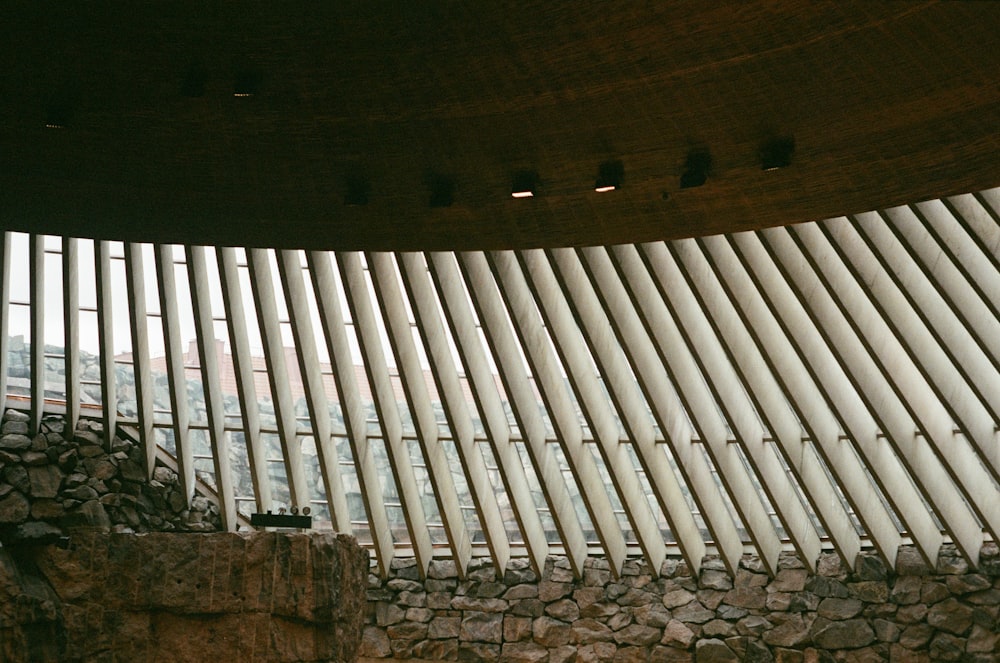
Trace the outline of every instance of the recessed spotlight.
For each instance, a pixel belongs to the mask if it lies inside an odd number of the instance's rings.
[[[607,161],[600,164],[598,175],[594,188],[595,192],[603,193],[613,191],[621,187],[624,174],[624,169],[621,161]]]
[[[73,103],[67,96],[52,100],[46,108],[45,123],[45,128],[56,129],[62,129],[70,124],[73,116]]]
[[[762,170],[767,171],[772,171],[790,166],[795,146],[794,138],[790,137],[776,137],[766,140],[760,147],[759,154]]]
[[[511,192],[512,198],[529,198],[534,196],[537,188],[537,183],[538,177],[536,172],[532,171],[520,171],[514,174]]]
[[[688,153],[685,163],[684,171],[681,176],[680,181],[680,188],[692,188],[701,186],[706,183],[712,163],[711,156],[707,149],[699,148]]]
[[[244,69],[237,72],[234,83],[234,97],[251,97],[258,93],[262,78],[261,72],[254,69]]]

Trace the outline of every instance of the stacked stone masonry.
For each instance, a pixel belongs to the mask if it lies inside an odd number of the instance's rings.
[[[218,506],[197,492],[189,504],[178,485],[177,474],[165,466],[154,467],[152,479],[148,479],[145,470],[145,453],[139,444],[117,435],[107,445],[100,420],[81,419],[74,430],[67,430],[63,418],[56,416],[45,416],[37,434],[30,431],[28,414],[15,410],[6,410],[0,428],[0,543],[55,540],[77,527],[106,528],[116,532],[212,532],[222,529]]]
[[[82,419],[74,430],[67,430],[62,417],[45,416],[37,432],[30,430],[29,416],[20,411],[6,410],[0,429],[0,663],[83,663],[166,660],[195,663],[207,661],[354,662],[362,630],[368,555],[353,537],[331,533],[222,532],[218,507],[201,493],[186,501],[172,469],[158,465],[149,479],[141,445],[117,435],[108,442],[99,421]]]
[[[1000,662],[1000,641],[996,632],[1000,607],[1000,553],[995,543],[984,545],[979,566],[973,571],[951,546],[944,547],[934,570],[910,547],[900,548],[896,570],[889,570],[874,553],[861,555],[852,571],[834,553],[821,556],[812,574],[794,554],[782,554],[776,575],[768,576],[758,559],[746,555],[735,577],[726,572],[720,560],[708,557],[696,578],[682,561],[667,559],[656,578],[642,561],[627,561],[620,578],[613,578],[605,559],[588,559],[582,578],[575,578],[565,558],[548,558],[540,579],[524,559],[513,559],[501,577],[490,563],[474,564],[462,580],[451,561],[433,561],[424,580],[411,560],[394,560],[387,579],[369,574],[368,611],[360,657],[524,663],[603,663],[875,661],[967,661],[981,663]]]

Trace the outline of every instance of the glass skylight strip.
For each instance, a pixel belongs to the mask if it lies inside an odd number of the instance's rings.
[[[526,554],[538,570],[550,552],[566,553],[577,572],[588,554],[607,555],[616,568],[639,550],[656,567],[675,542],[694,571],[710,551],[735,570],[747,544],[755,546],[773,571],[777,552],[792,545],[807,558],[832,545],[849,565],[863,546],[872,545],[891,565],[906,536],[930,562],[948,536],[974,565],[983,536],[1000,533],[1000,450],[995,446],[1000,377],[1000,258],[1000,191],[990,191],[796,227],[647,245],[492,253],[365,254],[162,246],[4,233],[0,245],[0,387],[9,405],[31,410],[35,422],[61,398],[72,426],[83,406],[98,405],[107,426],[136,426],[139,439],[148,440],[147,460],[176,458],[186,495],[205,483],[220,494],[229,528],[252,511],[310,504],[316,526],[352,531],[373,548],[380,574],[397,555],[416,555],[424,571],[432,557],[452,556],[462,568],[485,550],[501,570],[511,555]]]

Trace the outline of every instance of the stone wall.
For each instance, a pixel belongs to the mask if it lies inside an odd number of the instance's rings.
[[[984,546],[979,570],[973,571],[951,548],[945,547],[934,570],[927,568],[912,547],[901,547],[896,572],[889,571],[878,557],[865,553],[850,573],[833,553],[820,558],[815,575],[807,571],[796,555],[782,555],[776,576],[766,575],[758,559],[745,557],[735,578],[728,574],[718,559],[707,558],[698,577],[693,577],[685,563],[668,559],[655,579],[643,562],[628,561],[620,578],[613,579],[605,559],[588,560],[582,579],[575,579],[565,558],[549,558],[540,579],[523,558],[512,560],[502,577],[488,564],[473,565],[465,579],[459,579],[452,562],[434,561],[423,581],[411,560],[396,560],[386,581],[369,574],[368,613],[360,654],[364,658],[396,658],[523,663],[667,663],[677,661],[969,661],[986,663],[1000,661],[1000,641],[995,633],[1000,607],[1000,555],[995,544]]]
[[[354,661],[362,630],[368,555],[352,537],[333,534],[221,533],[218,506],[198,493],[189,504],[178,486],[176,472],[158,465],[148,480],[142,447],[117,435],[108,445],[100,421],[82,419],[75,430],[67,430],[61,417],[46,416],[37,432],[30,431],[27,414],[7,409],[0,425],[0,662],[194,661]]]
[[[354,661],[361,633],[368,555],[351,536],[331,534],[282,534],[274,532],[190,534],[159,533],[137,534],[76,530],[67,546],[24,544],[0,548],[0,661],[12,663],[146,661],[276,661],[285,662]]]
[[[176,473],[166,467],[155,467],[152,481],[146,477],[144,452],[140,445],[116,436],[108,449],[100,421],[81,418],[75,430],[66,430],[63,418],[55,416],[46,416],[36,434],[29,434],[28,416],[20,411],[6,410],[0,428],[0,543],[53,540],[78,527],[105,528],[120,532],[179,531],[209,532],[220,530],[221,522],[217,506],[202,495],[196,495],[189,506],[178,486]]]

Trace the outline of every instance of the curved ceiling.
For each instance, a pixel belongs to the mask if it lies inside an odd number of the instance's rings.
[[[804,221],[996,186],[1000,92],[999,10],[991,3],[770,2],[618,3],[525,0],[517,3],[205,3],[184,0],[139,5],[8,2],[0,13],[8,35],[0,44],[0,221],[7,229],[140,241],[351,250],[497,249],[613,244],[719,233]],[[760,168],[759,147],[770,137],[792,137],[796,145],[790,167],[767,173]],[[680,189],[680,178],[691,150],[706,150],[713,160],[705,186]],[[608,195],[593,192],[600,162],[621,161],[625,186]],[[512,174],[524,169],[538,172],[538,195],[525,201],[510,198]],[[429,182],[452,182],[453,204],[430,208]],[[367,187],[367,205],[344,205],[352,177]]]

